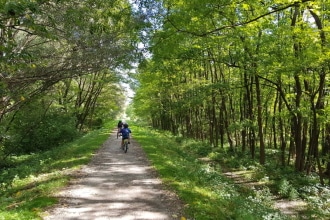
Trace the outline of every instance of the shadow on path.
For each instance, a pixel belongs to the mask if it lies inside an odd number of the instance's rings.
[[[45,214],[44,220],[86,220],[99,220],[104,219],[119,220],[146,220],[150,219],[155,220],[180,219],[182,209],[182,205],[176,195],[164,189],[160,181],[155,174],[140,146],[133,140],[126,154],[120,148],[120,144],[121,140],[116,138],[116,131],[113,131],[108,140],[104,143],[102,148],[96,154],[90,163],[79,172],[82,174],[80,179],[75,179],[72,184],[57,195],[60,199],[60,204],[56,207]]]

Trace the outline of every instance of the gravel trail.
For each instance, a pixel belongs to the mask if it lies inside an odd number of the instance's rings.
[[[95,155],[90,163],[77,172],[76,177],[69,186],[55,196],[60,197],[60,204],[44,213],[44,220],[103,220],[107,219],[112,220],[159,220],[180,219],[183,206],[175,194],[165,189],[153,168],[150,165],[141,147],[133,139],[126,154],[120,148],[120,139],[116,139],[116,131],[114,130],[103,146]]]

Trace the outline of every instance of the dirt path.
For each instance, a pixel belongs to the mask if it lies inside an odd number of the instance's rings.
[[[180,219],[181,215],[182,205],[174,194],[164,189],[154,170],[150,165],[141,147],[132,139],[129,150],[126,154],[120,149],[120,139],[116,139],[115,130],[111,135],[100,150],[94,157],[89,165],[85,166],[79,173],[80,178],[74,180],[72,184],[57,195],[60,199],[60,204],[53,209],[45,213],[44,220],[50,220],[54,219],[59,220],[102,220],[108,219],[115,220],[149,220],[147,219],[157,220]]]

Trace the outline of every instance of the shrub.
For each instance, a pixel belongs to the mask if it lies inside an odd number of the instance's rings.
[[[46,115],[41,115],[37,113],[31,113],[27,115],[18,115],[15,121],[15,124],[11,128],[3,142],[3,152],[9,154],[18,154],[35,152],[37,151],[50,149],[59,145],[66,142],[73,140],[78,134],[78,133],[75,127],[75,119],[71,116],[70,116],[56,112],[53,112]]]
[[[187,151],[196,155],[199,157],[203,157],[207,156],[210,152],[212,152],[213,147],[208,143],[206,142],[200,142],[189,140],[184,146],[186,150]]]
[[[288,180],[284,179],[280,181],[279,186],[278,192],[282,197],[292,199],[298,198],[299,194],[297,190],[292,186]]]

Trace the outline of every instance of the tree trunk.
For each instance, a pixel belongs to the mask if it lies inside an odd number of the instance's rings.
[[[259,78],[256,74],[255,78],[256,90],[257,108],[257,114],[258,130],[260,149],[260,156],[259,160],[260,164],[264,165],[265,163],[265,149],[263,133],[263,127],[262,116],[262,112],[261,93],[259,80]]]

